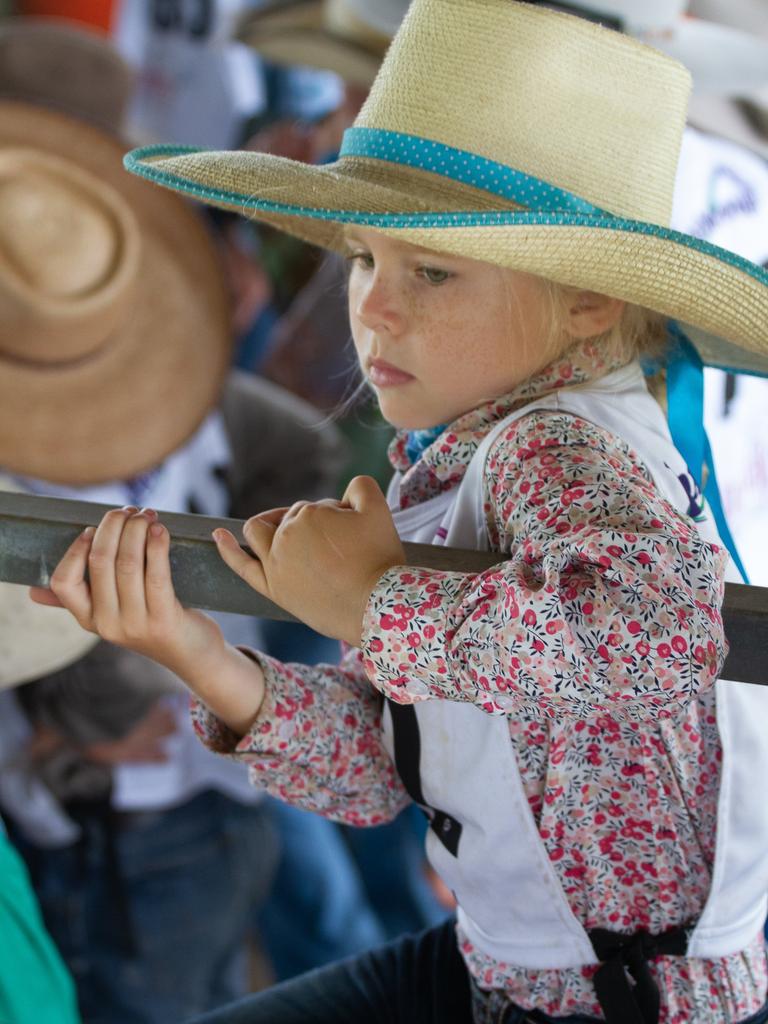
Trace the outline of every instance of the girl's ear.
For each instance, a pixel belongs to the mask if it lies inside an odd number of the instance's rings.
[[[567,305],[566,326],[566,333],[574,339],[582,339],[598,336],[611,329],[620,320],[626,305],[624,301],[591,291],[581,290],[574,292]]]

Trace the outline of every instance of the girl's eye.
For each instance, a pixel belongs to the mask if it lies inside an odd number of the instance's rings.
[[[372,253],[362,250],[350,252],[345,257],[348,262],[353,265],[356,264],[366,269],[372,269],[374,265]]]
[[[432,285],[441,285],[453,275],[449,272],[435,267],[424,266],[419,269],[419,273]]]

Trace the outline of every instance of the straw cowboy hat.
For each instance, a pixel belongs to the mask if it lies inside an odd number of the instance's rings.
[[[382,59],[408,7],[408,0],[283,0],[248,12],[240,22],[236,35],[238,39],[255,49],[267,60],[284,65],[301,65],[334,71],[348,82],[368,88],[374,80]]]
[[[118,131],[135,86],[135,73],[112,45],[92,31],[55,19],[41,19],[16,17],[0,22],[0,99],[12,99],[47,106],[83,119],[108,131]]]
[[[768,83],[768,42],[756,33],[711,11],[711,6],[699,11],[687,0],[573,0],[562,7],[597,18],[607,19],[609,24],[666,53],[686,65],[692,75],[694,92],[703,95],[741,95]],[[763,22],[768,18],[764,0],[758,0],[763,6]],[[694,13],[697,17],[687,17],[685,12]],[[710,11],[714,16],[708,21]]]
[[[181,199],[148,187],[122,170],[124,145],[78,120],[28,105],[0,101],[0,353],[0,467],[15,473],[73,486],[129,478],[155,466],[193,433],[217,399],[230,356],[229,301],[213,245],[195,213]]]
[[[413,244],[522,270],[569,285],[599,291],[655,310],[685,323],[705,362],[768,372],[768,274],[741,257],[670,229],[669,222],[677,161],[691,76],[680,64],[632,39],[582,19],[510,0],[414,0],[353,128],[347,132],[338,162],[315,167],[256,152],[199,152],[170,147],[147,147],[128,155],[125,166],[138,175],[211,204],[245,213],[328,249],[341,248],[344,224],[364,224]]]

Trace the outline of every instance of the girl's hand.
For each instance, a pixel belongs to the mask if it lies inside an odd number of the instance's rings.
[[[353,646],[360,646],[364,611],[374,586],[387,569],[405,562],[405,555],[384,496],[373,478],[360,476],[352,479],[341,501],[298,502],[288,509],[275,509],[250,518],[244,526],[244,535],[256,558],[243,551],[233,536],[226,530],[215,530],[214,537],[223,560],[256,590],[321,633],[344,641]]]
[[[88,528],[70,546],[51,577],[50,589],[31,588],[30,595],[37,603],[65,607],[84,629],[98,634],[104,639],[152,658],[184,678],[199,660],[224,646],[218,624],[199,611],[183,608],[177,600],[172,585],[169,560],[170,537],[166,528],[158,523],[155,511],[127,508],[108,511],[97,528]],[[88,568],[89,582],[84,578]]]

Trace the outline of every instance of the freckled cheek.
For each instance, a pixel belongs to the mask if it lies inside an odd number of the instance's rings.
[[[424,394],[421,400],[425,410],[439,411],[439,419],[452,418],[464,411],[473,403],[477,392],[478,380],[475,364],[471,352],[465,347],[444,346],[431,352],[431,358],[425,361],[420,368],[421,381],[424,387]]]
[[[432,325],[421,333],[419,348],[419,363],[431,373],[446,379],[461,376],[461,370],[456,364],[464,361],[466,357],[466,340],[464,335],[456,336],[449,323],[441,321]]]

